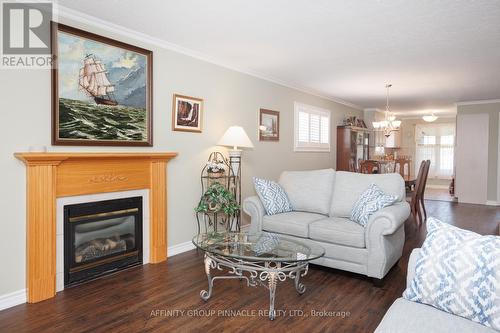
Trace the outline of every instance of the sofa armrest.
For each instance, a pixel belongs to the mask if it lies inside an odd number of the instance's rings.
[[[392,205],[384,208],[380,210],[371,216],[366,227],[366,236],[368,237],[374,233],[384,235],[390,235],[394,233],[407,220],[410,215],[410,206],[406,201],[402,201]]]
[[[244,212],[250,216],[251,218],[250,232],[253,233],[262,231],[263,218],[266,213],[263,205],[261,201],[258,196],[252,196],[245,199],[242,206]]]
[[[367,266],[367,275],[373,277],[380,279],[384,277],[389,270],[401,257],[405,239],[404,232],[404,223],[410,214],[410,208],[408,203],[404,201],[382,209],[371,216],[365,229],[365,235],[366,247],[368,251]]]

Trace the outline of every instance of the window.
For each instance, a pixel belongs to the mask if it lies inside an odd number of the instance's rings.
[[[294,146],[294,151],[330,151],[330,111],[325,109],[318,108],[313,106],[302,104],[296,102],[294,107],[295,111],[294,120],[295,133]]]
[[[431,160],[431,164],[429,172],[429,177],[433,178],[450,179],[453,173],[454,161],[454,153],[455,125],[452,123],[445,123],[441,124],[431,124],[417,125],[415,129],[416,147],[416,160],[415,167],[418,168],[420,164],[419,161],[428,159]]]

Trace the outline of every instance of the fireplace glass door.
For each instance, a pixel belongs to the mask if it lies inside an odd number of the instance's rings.
[[[142,264],[142,197],[128,198],[64,206],[65,225],[65,285],[69,285],[82,282],[108,273],[134,265]]]

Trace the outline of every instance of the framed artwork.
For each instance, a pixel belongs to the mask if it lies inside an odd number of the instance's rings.
[[[178,93],[173,95],[172,118],[172,130],[177,131],[197,132],[202,133],[203,105],[203,99],[180,95]]]
[[[279,141],[279,112],[265,109],[260,109],[259,118],[259,141]]]
[[[52,73],[52,145],[96,145],[119,146],[153,146],[152,129],[152,52],[141,48],[52,21],[52,52],[53,56]]]

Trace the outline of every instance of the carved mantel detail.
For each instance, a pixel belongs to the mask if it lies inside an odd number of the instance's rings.
[[[28,302],[33,303],[55,296],[56,260],[56,201],[57,197],[142,189],[150,189],[150,263],[158,263],[166,260],[167,256],[166,232],[167,228],[166,208],[167,196],[167,181],[166,170],[167,162],[178,154],[170,153],[16,153],[15,157],[24,162],[27,168],[27,232],[26,285]]]
[[[99,175],[93,176],[89,179],[89,183],[94,183],[113,182],[121,182],[126,181],[129,179],[127,177],[123,175],[107,174],[102,174],[104,175]]]

